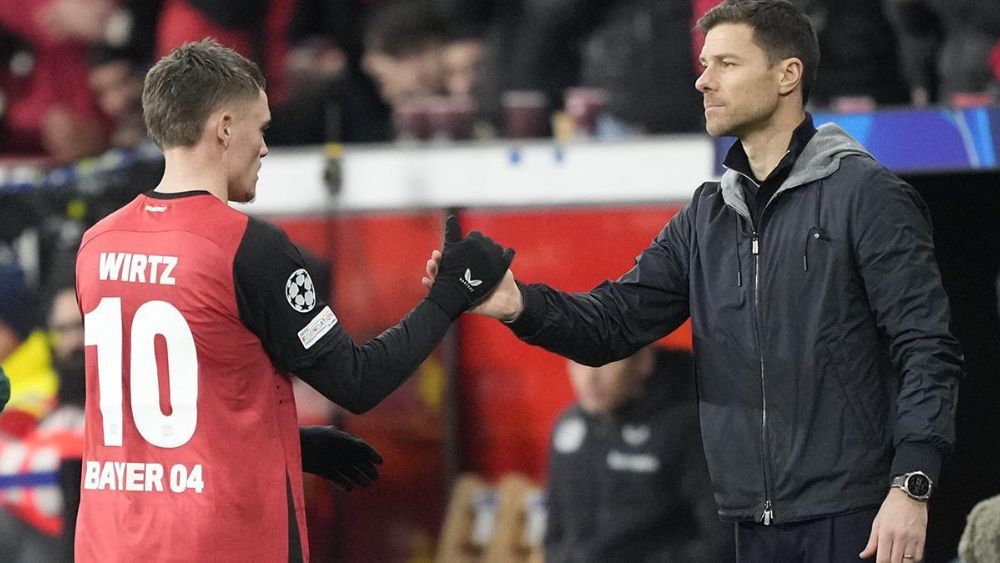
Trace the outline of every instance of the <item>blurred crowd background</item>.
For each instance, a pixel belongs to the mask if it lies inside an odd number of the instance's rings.
[[[0,0],[0,361],[13,380],[15,394],[0,423],[0,560],[22,548],[24,560],[56,561],[68,553],[64,530],[72,529],[71,494],[80,478],[65,461],[80,458],[83,332],[73,296],[73,261],[82,230],[159,181],[163,158],[145,135],[140,103],[144,73],[158,58],[182,43],[212,37],[261,64],[274,120],[267,134],[268,145],[317,147],[380,143],[409,146],[514,139],[620,139],[703,132],[701,96],[694,88],[702,39],[694,22],[719,0]],[[481,508],[503,506],[505,495],[533,499],[545,477],[549,428],[571,397],[562,360],[508,341],[505,328],[467,319],[458,338],[425,363],[408,384],[365,419],[351,420],[300,385],[297,398],[303,424],[336,422],[369,439],[386,455],[385,478],[371,490],[337,498],[324,482],[309,481],[309,530],[314,560],[431,560],[435,552],[508,561],[538,556],[537,501],[506,516]],[[811,109],[849,113],[896,107],[977,107],[1000,103],[1000,2],[992,0],[793,0],[807,10],[819,34],[822,56]],[[309,254],[310,266],[354,337],[365,340],[392,324],[422,295],[416,275],[427,252],[438,245],[443,214],[434,211],[396,216],[313,218],[277,223]],[[680,206],[670,202],[642,209],[537,211],[520,215],[472,211],[463,220],[520,249],[538,245],[541,251],[519,255],[519,273],[579,291],[618,273]],[[958,251],[942,258],[950,296],[994,354],[976,368],[995,372],[996,310],[975,303],[962,311],[963,279],[972,263],[993,283],[1000,261],[992,225],[988,200],[973,199],[997,186],[981,174],[944,195],[914,182],[937,211],[958,200],[979,202],[940,223]],[[953,487],[948,517],[931,521],[955,541],[971,504],[997,489],[993,477],[973,473],[984,454],[966,449],[955,463]],[[516,533],[500,539],[507,519],[531,529],[532,544]],[[984,443],[1000,432],[976,423],[977,409],[958,422],[980,429]],[[689,349],[690,335],[681,329],[668,344]],[[975,350],[977,336],[958,329],[963,345]],[[964,399],[967,410],[989,394],[971,392]],[[464,374],[456,389],[445,382],[457,369]],[[488,474],[455,478],[470,467]],[[525,471],[492,487],[509,470]]]
[[[0,154],[68,161],[98,154],[110,147],[132,146],[144,137],[139,102],[143,73],[156,59],[182,43],[211,36],[262,64],[275,120],[269,136],[272,145],[375,142],[405,139],[476,139],[578,135],[616,136],[700,131],[700,96],[694,88],[702,37],[693,24],[716,0],[230,0],[1,0],[0,7]],[[808,11],[820,35],[822,60],[812,105],[848,112],[893,105],[975,105],[997,100],[1000,71],[1000,2],[986,0],[794,0]]]

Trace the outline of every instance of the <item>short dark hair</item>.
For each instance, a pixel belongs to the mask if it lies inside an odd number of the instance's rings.
[[[177,146],[193,146],[199,139],[206,119],[214,111],[228,103],[256,100],[266,86],[266,82],[258,66],[234,51],[221,45],[212,39],[206,39],[199,42],[184,44],[163,58],[150,69],[145,78],[142,97],[143,115],[149,135],[162,149]]]
[[[719,24],[732,23],[748,24],[753,30],[753,41],[766,53],[770,65],[784,58],[797,57],[803,62],[802,91],[803,103],[808,102],[809,96],[816,79],[816,74],[820,58],[818,39],[812,24],[804,12],[787,0],[726,0],[712,9],[699,19],[697,23],[699,29],[706,33]]]

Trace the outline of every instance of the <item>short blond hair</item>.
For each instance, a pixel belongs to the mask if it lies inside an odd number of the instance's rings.
[[[184,44],[165,56],[150,69],[145,78],[142,97],[143,115],[149,136],[163,149],[178,146],[193,146],[200,138],[205,121],[211,113],[226,104],[256,100],[267,84],[258,66],[231,49],[224,47],[212,39],[205,39],[199,42]]]

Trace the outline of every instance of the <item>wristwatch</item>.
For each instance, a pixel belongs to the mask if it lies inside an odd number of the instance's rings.
[[[933,487],[933,483],[930,477],[921,471],[914,471],[893,477],[890,486],[901,490],[912,499],[923,502],[926,502],[930,497]]]

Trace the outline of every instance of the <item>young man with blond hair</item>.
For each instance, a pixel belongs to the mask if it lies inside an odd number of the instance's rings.
[[[377,457],[367,445],[323,430],[299,431],[289,374],[295,374],[332,401],[355,413],[366,412],[399,386],[439,342],[455,318],[492,290],[514,256],[477,232],[463,239],[453,219],[448,225],[440,280],[400,323],[363,345],[354,343],[314,285],[300,253],[280,230],[232,209],[227,203],[253,201],[262,158],[269,152],[263,135],[270,121],[264,78],[255,64],[210,40],[184,45],[159,61],[146,76],[143,95],[144,117],[151,136],[164,151],[165,172],[159,185],[98,223],[84,235],[77,259],[76,280],[87,345],[86,420],[82,490],[76,537],[77,561],[308,561],[301,471],[365,483]]]

